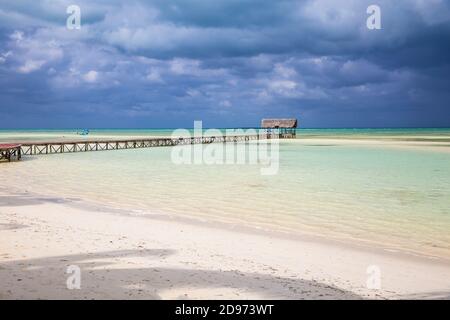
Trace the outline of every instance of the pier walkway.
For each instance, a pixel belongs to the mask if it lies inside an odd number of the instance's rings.
[[[61,141],[55,142],[25,142],[20,144],[19,153],[22,155],[37,155],[63,153],[98,151],[144,148],[154,147],[199,144],[237,142],[245,142],[255,140],[272,138],[267,135],[256,135],[234,135],[212,136],[190,137],[171,138],[165,137],[137,138],[129,139],[111,140],[107,139],[99,140]]]

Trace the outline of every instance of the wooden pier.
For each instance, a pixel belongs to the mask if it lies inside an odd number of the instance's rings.
[[[256,134],[254,135],[234,135],[212,136],[190,137],[169,138],[165,137],[157,137],[137,139],[105,140],[88,140],[70,141],[48,142],[27,142],[20,145],[19,153],[22,155],[38,155],[64,153],[99,151],[114,150],[131,149],[155,147],[183,145],[196,144],[222,143],[231,142],[244,142],[262,139],[266,139],[266,136]]]
[[[254,140],[281,139],[296,138],[297,119],[263,119],[260,130],[250,134],[237,134],[233,135],[227,134],[214,136],[164,137],[148,137],[124,139],[100,139],[96,140],[92,139],[77,140],[69,141],[25,142],[18,144],[0,144],[0,160],[20,160],[23,155],[39,155],[65,153],[100,151],[145,148],[184,145],[200,144],[219,143],[230,143],[246,142]]]
[[[13,160],[20,160],[22,155],[21,145],[19,144],[0,144],[0,161],[7,161],[9,162]]]

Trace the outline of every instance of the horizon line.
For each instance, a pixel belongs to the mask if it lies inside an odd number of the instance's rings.
[[[103,127],[105,128],[97,127],[66,127],[64,128],[0,128],[0,131],[30,130],[47,130],[52,131],[75,130],[141,130],[168,130],[185,129],[192,130],[196,128],[192,127],[139,127],[135,128],[131,127]],[[304,127],[294,128],[297,130],[339,130],[337,129],[346,130],[358,130],[364,129],[371,130],[376,129],[380,130],[393,129],[450,129],[450,126],[438,126],[434,127],[414,126],[401,126],[397,127]],[[246,126],[241,127],[202,127],[203,130],[214,129],[264,129],[260,127]]]

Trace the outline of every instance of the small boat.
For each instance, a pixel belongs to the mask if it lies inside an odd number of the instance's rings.
[[[83,129],[85,130],[79,131],[76,133],[79,135],[84,135],[82,136],[87,135],[89,134],[89,130],[87,129]]]

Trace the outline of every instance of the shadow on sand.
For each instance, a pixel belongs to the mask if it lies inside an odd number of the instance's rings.
[[[176,254],[174,250],[155,249],[153,250],[125,250],[51,257],[39,259],[21,260],[12,261],[0,264],[0,278],[3,282],[0,291],[0,299],[163,299],[178,299],[201,298],[221,299],[223,294],[232,295],[237,299],[244,299],[249,296],[264,299],[276,298],[293,299],[362,299],[356,294],[314,281],[308,281],[290,277],[272,276],[266,273],[244,273],[237,270],[214,270],[158,267],[162,264],[169,265],[164,260]],[[68,290],[66,284],[67,278],[72,274],[65,274],[69,265],[79,266],[81,273],[81,290]]]
[[[0,195],[0,207],[4,206],[11,207],[16,206],[20,206],[37,205],[47,203],[63,203],[68,202],[68,200],[60,198],[45,197],[41,197],[21,195]]]

